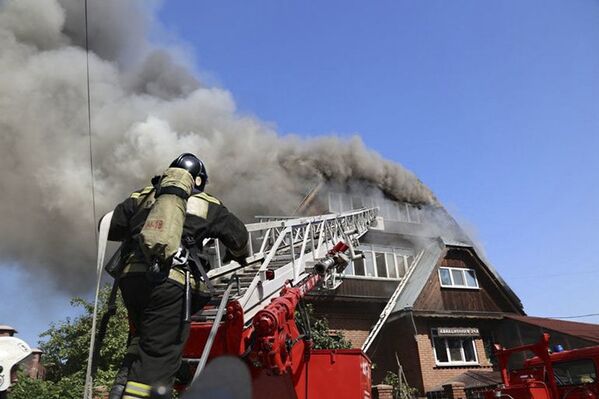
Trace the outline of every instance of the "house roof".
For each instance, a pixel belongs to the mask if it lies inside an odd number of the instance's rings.
[[[433,271],[447,248],[460,248],[470,250],[474,255],[488,270],[497,283],[504,291],[509,300],[519,309],[524,308],[519,298],[491,265],[479,255],[479,252],[473,244],[440,237],[436,239],[430,239],[422,245],[422,255],[418,261],[411,275],[407,276],[408,280],[405,285],[397,301],[393,311],[396,312],[413,308],[415,303]]]
[[[411,274],[407,276],[407,280],[403,289],[395,305],[394,312],[408,308],[412,308],[420,293],[424,287],[430,275],[433,271],[440,257],[444,251],[444,246],[437,240],[429,240],[431,241],[424,245],[422,256],[418,260]]]
[[[544,329],[554,331],[563,334],[578,337],[592,342],[599,343],[599,325],[595,324],[569,321],[548,318],[527,316],[507,315],[506,318],[539,327]]]

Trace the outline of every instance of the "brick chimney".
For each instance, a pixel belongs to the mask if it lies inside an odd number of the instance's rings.
[[[45,379],[45,367],[41,364],[41,359],[43,351],[38,348],[32,348],[32,354],[30,355],[30,359],[28,363],[28,374],[30,378],[35,379]]]

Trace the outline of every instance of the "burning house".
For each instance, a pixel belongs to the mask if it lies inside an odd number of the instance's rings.
[[[351,262],[343,273],[343,282],[335,291],[320,291],[310,297],[317,314],[327,318],[332,329],[342,331],[355,347],[362,347],[374,362],[373,382],[382,381],[387,371],[398,372],[400,366],[409,383],[422,394],[442,390],[444,385],[453,381],[461,381],[472,386],[488,386],[499,382],[499,374],[493,370],[492,344],[499,342],[506,346],[536,342],[541,332],[549,332],[555,335],[554,342],[573,347],[592,345],[599,329],[591,324],[586,338],[578,336],[568,322],[550,321],[544,324],[538,320],[549,320],[526,316],[521,301],[448,213],[439,205],[417,205],[393,200],[374,190],[349,190],[331,189],[319,194],[319,205],[312,205],[313,210],[338,212],[365,207],[379,207],[378,223],[362,238],[360,248],[364,258]],[[384,323],[376,324],[380,317],[385,317]]]

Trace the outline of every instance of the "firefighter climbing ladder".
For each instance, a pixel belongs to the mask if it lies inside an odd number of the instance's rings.
[[[357,256],[354,249],[358,244],[358,239],[364,235],[376,218],[377,208],[350,211],[342,213],[298,218],[272,217],[261,217],[259,222],[246,225],[249,235],[249,249],[250,255],[246,260],[248,265],[242,266],[235,261],[223,265],[219,240],[206,241],[204,248],[214,268],[207,273],[216,288],[216,296],[211,303],[220,305],[216,308],[207,308],[195,317],[214,322],[211,334],[212,339],[223,316],[224,307],[230,298],[239,301],[244,311],[244,323],[249,323],[254,315],[268,304],[271,299],[278,295],[287,282],[294,284],[300,282],[311,272],[310,268],[331,249],[339,241],[343,241],[349,246],[352,259]],[[96,296],[92,323],[92,335],[86,376],[85,399],[91,398],[93,381],[91,372],[92,354],[95,343],[98,297],[105,256],[108,231],[112,216],[112,212],[101,219],[98,242]],[[323,288],[335,289],[339,284],[336,273],[325,276]],[[202,370],[211,346],[210,337],[197,370]]]

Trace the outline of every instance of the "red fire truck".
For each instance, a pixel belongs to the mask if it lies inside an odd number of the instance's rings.
[[[315,265],[313,274],[294,287],[287,285],[279,295],[253,317],[251,325],[244,326],[243,310],[238,301],[229,301],[226,308],[226,317],[216,331],[209,353],[208,360],[223,356],[230,355],[242,358],[249,367],[251,375],[253,398],[298,398],[321,399],[338,397],[348,399],[363,399],[371,397],[371,362],[361,349],[333,350],[313,350],[311,344],[308,319],[304,318],[299,327],[296,321],[296,310],[302,297],[318,285],[326,274],[339,267],[344,268],[343,253],[349,248],[345,243],[339,242],[322,261]],[[186,359],[200,359],[210,339],[210,332],[214,325],[212,321],[205,322],[193,322],[184,355]]]
[[[597,371],[599,364],[599,346],[563,351],[550,352],[549,341],[549,334],[543,334],[540,341],[534,344],[507,349],[502,348],[498,345],[495,346],[495,354],[498,360],[502,378],[502,384],[494,390],[485,393],[485,399],[595,399],[599,394],[599,385],[597,379]],[[525,353],[532,352],[535,356],[524,361],[524,367],[510,371],[508,365],[512,355]]]

